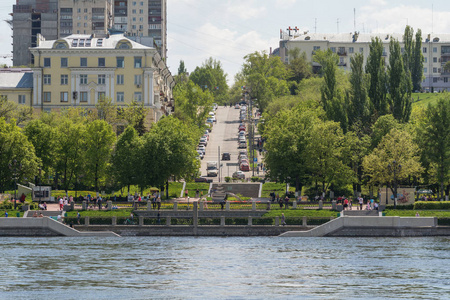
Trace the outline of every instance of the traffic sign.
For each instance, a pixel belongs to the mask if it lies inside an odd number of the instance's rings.
[[[254,162],[257,162],[257,157],[254,157]]]

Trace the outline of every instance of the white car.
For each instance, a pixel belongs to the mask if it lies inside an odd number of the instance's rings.
[[[241,171],[237,171],[232,174],[232,178],[241,179],[245,179],[245,173]]]
[[[206,151],[206,147],[203,145],[199,145],[201,146],[198,146],[197,150],[199,150],[203,152],[203,155],[205,155]]]
[[[202,159],[204,158],[204,154],[203,151],[199,150],[197,150],[198,156],[201,160]]]
[[[200,137],[200,141],[199,144],[202,145],[207,146],[207,138],[203,137],[201,139]]]

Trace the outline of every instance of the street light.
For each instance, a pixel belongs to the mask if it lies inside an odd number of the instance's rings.
[[[41,189],[41,173],[42,169],[41,168],[37,169],[39,170],[39,204],[41,204],[41,199],[42,195],[41,192],[42,194]]]
[[[17,185],[18,173],[21,169],[22,167],[21,163],[17,164],[17,160],[15,159],[11,162],[13,163],[9,163],[9,167],[12,172],[15,184],[14,197],[14,209],[15,211],[17,207],[16,203],[17,197]]]
[[[401,171],[402,166],[395,160],[387,166],[390,174],[394,173],[393,174],[394,196],[394,208],[396,208],[397,200],[397,176]]]

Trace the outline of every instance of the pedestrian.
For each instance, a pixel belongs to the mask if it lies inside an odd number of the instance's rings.
[[[278,199],[278,202],[280,206],[280,209],[284,208],[283,207],[283,201],[280,199]]]
[[[99,196],[97,201],[98,205],[98,209],[101,210],[102,208],[102,200],[101,196]]]
[[[60,197],[59,200],[59,210],[62,211],[63,209],[63,202],[64,204],[62,197]]]
[[[289,198],[286,194],[285,198],[284,202],[285,200],[285,209],[288,209],[289,207]]]
[[[188,199],[188,191],[186,188],[185,193],[185,201],[189,200]]]
[[[362,210],[363,208],[363,199],[360,195],[358,198],[359,205],[359,209]]]
[[[158,197],[156,201],[157,205],[157,209],[160,210],[161,204],[161,199],[159,194],[158,193]]]
[[[157,224],[160,225],[160,220],[161,222],[160,217],[160,213],[158,210],[157,217]]]
[[[370,200],[371,209],[374,209],[374,199],[373,198],[371,199]]]
[[[420,217],[419,213],[417,211],[415,215],[416,217]]]
[[[224,199],[220,202],[221,208],[222,211],[224,208],[224,207],[226,200]]]
[[[374,210],[377,210],[377,212],[379,207],[377,202],[374,202]]]
[[[281,218],[281,222],[282,226],[285,226],[286,224],[285,220],[285,216],[284,213],[282,213]]]
[[[347,198],[345,198],[344,201],[344,206],[343,204],[344,210],[346,210],[348,206],[348,202],[349,202]]]
[[[79,212],[77,212],[77,221],[79,225],[80,223],[81,216]]]
[[[189,210],[190,198],[188,195],[187,200],[187,210]]]
[[[199,198],[199,190],[197,187],[196,192],[196,198]]]
[[[8,213],[5,209],[5,218],[7,218],[8,217]]]
[[[130,219],[132,224],[134,224],[134,216],[132,212],[130,214]]]

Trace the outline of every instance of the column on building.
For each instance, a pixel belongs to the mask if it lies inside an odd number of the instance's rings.
[[[146,68],[144,71],[144,95],[143,97],[144,105],[154,106],[154,99],[153,95],[154,91],[153,82],[154,82],[153,75],[154,70],[151,68]]]
[[[41,105],[42,101],[42,69],[33,69],[33,105]]]

